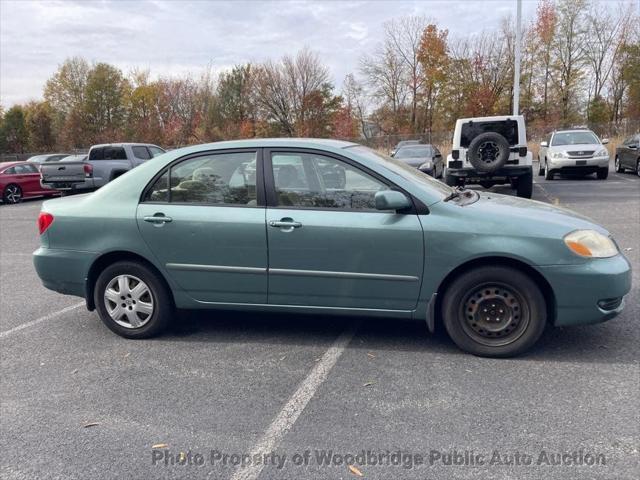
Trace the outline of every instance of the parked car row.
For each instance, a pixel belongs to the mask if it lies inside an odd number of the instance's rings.
[[[37,155],[23,161],[0,163],[0,199],[6,204],[18,203],[24,198],[42,196],[49,197],[69,192],[87,192],[98,188],[149,159],[166,152],[156,145],[139,143],[100,144],[91,147],[88,154],[72,154],[62,153]]]

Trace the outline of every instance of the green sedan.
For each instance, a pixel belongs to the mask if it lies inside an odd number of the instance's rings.
[[[430,331],[442,325],[459,348],[477,355],[503,357],[519,354],[535,344],[547,324],[561,326],[602,322],[620,314],[631,285],[630,266],[605,228],[569,211],[538,202],[471,190],[454,190],[418,170],[359,145],[342,141],[305,139],[268,139],[213,143],[171,151],[144,163],[92,194],[45,201],[38,221],[41,246],[34,254],[35,268],[46,288],[85,298],[89,310],[96,310],[107,327],[126,338],[146,338],[157,334],[178,318],[175,309],[228,309],[413,318],[424,322]]]

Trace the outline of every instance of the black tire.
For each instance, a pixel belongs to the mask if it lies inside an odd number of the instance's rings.
[[[543,176],[545,173],[545,169],[541,160],[539,158],[539,163],[538,176]]]
[[[112,331],[125,338],[136,339],[150,338],[162,332],[169,325],[175,310],[170,292],[162,280],[158,278],[156,274],[143,264],[132,261],[120,261],[107,267],[99,274],[94,290],[94,301],[101,320]],[[148,302],[151,297],[152,313],[142,320],[144,324],[137,328],[124,326],[118,323],[109,313],[106,306],[105,291],[110,284],[119,277],[124,275],[134,277],[144,283],[148,290],[148,297],[144,301]],[[127,322],[121,316],[121,323]],[[126,307],[124,302],[123,307],[131,309],[131,305]],[[122,301],[127,300],[123,294]],[[131,326],[134,322],[129,322]],[[135,289],[135,285],[131,290]]]
[[[636,173],[640,178],[640,159],[638,159],[636,163]]]
[[[445,183],[449,186],[454,187],[458,185],[458,182],[457,177],[453,176],[454,175],[445,174]]]
[[[545,172],[544,176],[545,180],[546,180],[550,181],[554,179],[554,173],[550,170],[549,166],[548,166],[545,161]]]
[[[519,182],[519,178],[517,177],[513,177],[509,179],[510,188],[513,190],[517,190]]]
[[[609,171],[608,167],[603,167],[605,168],[599,168],[596,174],[598,179],[603,180],[607,179]]]
[[[615,172],[620,173],[624,173],[625,171],[625,169],[621,164],[620,160],[618,156],[616,156],[614,161],[615,167]]]
[[[488,266],[470,270],[457,277],[447,289],[443,299],[441,312],[445,327],[450,337],[460,349],[478,356],[497,357],[509,357],[521,354],[534,345],[544,331],[547,316],[545,299],[536,283],[528,276],[519,270],[504,266]],[[488,315],[489,322],[479,316]]]
[[[5,188],[3,194],[3,202],[6,204],[15,204],[19,203],[22,199],[23,192],[20,186],[16,184],[8,184]]]
[[[531,199],[533,191],[533,176],[532,171],[526,174],[519,177],[517,182],[516,193],[518,197],[527,198]]]
[[[470,162],[477,171],[486,172],[492,172],[502,167],[508,159],[510,152],[509,144],[505,137],[495,132],[487,132],[477,136],[471,141],[468,151],[468,157]]]

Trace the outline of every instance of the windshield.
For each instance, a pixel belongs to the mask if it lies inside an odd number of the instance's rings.
[[[404,147],[398,150],[394,158],[420,158],[432,156],[431,147],[427,146],[415,146],[411,147]]]
[[[415,168],[387,156],[365,146],[359,145],[353,147],[349,147],[349,149],[368,159],[383,165],[390,170],[408,180],[426,187],[441,194],[443,198],[452,193],[452,188]]]
[[[592,132],[584,131],[577,131],[573,132],[569,132],[557,133],[553,136],[552,146],[574,145],[581,144],[598,144],[600,143],[597,137]]]

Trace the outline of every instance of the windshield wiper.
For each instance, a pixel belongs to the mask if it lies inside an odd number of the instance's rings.
[[[443,199],[444,202],[447,202],[456,198],[459,198],[464,189],[464,188],[460,186],[453,189],[452,193]]]

